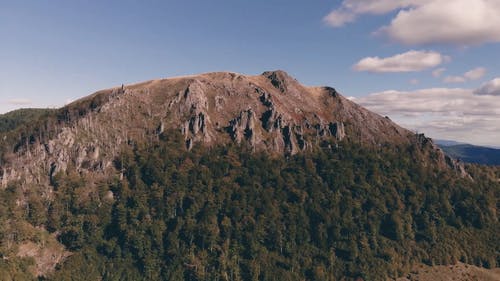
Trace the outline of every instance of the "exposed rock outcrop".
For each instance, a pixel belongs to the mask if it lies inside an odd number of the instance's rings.
[[[252,109],[248,109],[248,110],[240,112],[239,116],[231,120],[230,121],[227,130],[230,135],[232,139],[238,143],[242,143],[242,140],[247,140],[251,145],[255,145],[255,142],[257,138],[255,128],[256,119],[255,114]]]
[[[331,134],[338,140],[340,141],[344,139],[346,135],[345,130],[344,123],[342,122],[333,122],[335,123],[330,123],[330,126],[329,126]]]
[[[3,187],[15,179],[25,184],[35,183],[42,185],[49,184],[53,176],[72,167],[81,173],[108,174],[117,172],[113,170],[113,160],[120,151],[121,145],[130,144],[136,141],[152,141],[169,130],[179,130],[185,138],[186,148],[191,149],[196,143],[209,146],[231,142],[246,143],[255,150],[265,150],[272,154],[293,154],[310,149],[325,139],[336,141],[349,141],[371,145],[411,143],[415,137],[413,133],[400,127],[388,119],[367,110],[340,95],[333,87],[305,87],[283,71],[271,71],[255,76],[246,76],[234,73],[220,72],[152,81],[101,91],[73,103],[60,110],[59,119],[51,128],[50,138],[40,138],[33,136],[20,142],[12,151],[13,157],[2,157],[10,160],[0,165],[0,181]]]

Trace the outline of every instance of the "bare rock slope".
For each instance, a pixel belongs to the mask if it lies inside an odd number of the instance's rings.
[[[255,76],[247,76],[234,73],[220,72],[151,81],[100,91],[60,109],[56,119],[45,123],[33,133],[23,136],[13,150],[3,156],[0,165],[0,181],[3,186],[15,179],[27,184],[46,184],[54,174],[72,167],[83,173],[97,171],[102,173],[113,168],[112,161],[119,153],[121,145],[136,140],[152,140],[171,129],[180,131],[185,138],[185,145],[189,150],[196,142],[209,146],[231,142],[246,143],[256,150],[264,150],[273,153],[289,155],[309,150],[326,138],[361,143],[369,145],[382,145],[386,143],[409,143],[415,140],[415,134],[397,125],[387,118],[371,112],[340,95],[335,89],[328,87],[306,87],[282,71],[271,71]]]

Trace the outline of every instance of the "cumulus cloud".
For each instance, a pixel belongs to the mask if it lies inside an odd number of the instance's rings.
[[[407,9],[401,10],[388,26],[382,27],[378,32],[384,34],[396,41],[410,45],[419,44],[442,43],[452,43],[460,45],[475,45],[490,42],[500,42],[500,36],[500,1],[496,0],[456,0],[452,1],[438,0],[424,2],[412,9]]]
[[[442,77],[440,76],[447,70],[444,68],[437,68],[439,69],[434,69],[436,70],[432,71],[432,76],[436,78]]]
[[[24,105],[30,105],[32,104],[32,100],[23,98],[18,98],[16,99],[12,99],[8,100],[8,104],[11,105],[21,106]]]
[[[444,56],[439,53],[431,51],[418,51],[412,50],[405,53],[395,55],[395,56],[385,58],[375,57],[368,57],[361,59],[358,63],[353,66],[353,69],[357,71],[365,71],[378,73],[387,72],[410,72],[419,71],[438,66],[442,63],[449,60],[450,57]]]
[[[470,80],[477,80],[483,77],[486,73],[486,69],[482,67],[478,67],[469,71],[464,74],[464,77]]]
[[[484,84],[478,89],[474,91],[475,96],[476,95],[489,96],[500,96],[500,78],[496,78]]]
[[[393,90],[376,93],[354,100],[358,103],[382,115],[386,115],[406,128],[423,132],[432,137],[439,138],[460,140],[478,144],[499,145],[500,135],[500,97],[492,95],[478,95],[478,90],[455,88],[433,88],[413,91],[397,91]],[[495,83],[500,91],[500,78]]]
[[[366,14],[381,15],[397,9],[414,6],[415,4],[424,1],[414,0],[380,0],[376,1],[370,0],[344,0],[339,8],[334,10],[324,17],[324,21],[329,25],[333,27],[340,27],[350,22],[354,22],[359,15]]]
[[[410,112],[414,113],[435,112],[443,113],[453,111],[462,110],[466,105],[466,99],[470,98],[474,98],[471,91],[466,89],[434,88],[429,89],[424,89],[408,92],[392,90],[385,91],[371,94],[365,97],[357,99],[357,102],[375,111],[385,115],[393,113],[406,113]]]
[[[448,83],[461,83],[466,82],[466,79],[464,77],[460,76],[448,76],[444,78],[443,82]]]
[[[368,0],[344,0],[340,6],[324,18],[325,22],[334,27],[339,27],[353,21],[361,15],[366,14],[378,15],[398,11],[396,15],[388,25],[377,30],[374,34],[382,34],[393,40],[404,44],[415,45],[438,43],[448,43],[460,45],[476,45],[489,42],[500,42],[500,1],[496,0],[389,0],[372,1]]]
[[[344,11],[338,10],[334,10],[336,11],[333,11],[324,18],[324,21],[331,26],[336,27],[340,27],[348,23],[353,22],[354,22],[356,18],[355,14]]]
[[[479,67],[466,72],[461,76],[447,76],[443,81],[443,82],[448,83],[461,83],[472,80],[476,80],[482,78],[486,73],[486,69],[482,67]]]

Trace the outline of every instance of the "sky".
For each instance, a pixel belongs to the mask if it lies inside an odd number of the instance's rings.
[[[0,0],[0,114],[22,107],[61,107],[71,101],[105,88],[159,78],[216,71],[227,71],[256,75],[268,70],[283,69],[306,85],[326,85],[334,87],[345,96],[407,128],[437,139],[448,139],[482,145],[500,146],[500,0],[355,0],[333,1],[265,0],[242,1],[226,0],[122,0],[118,1]]]

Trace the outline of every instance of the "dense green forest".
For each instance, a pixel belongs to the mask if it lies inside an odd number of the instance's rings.
[[[50,109],[26,108],[28,109],[19,109],[4,114],[0,114],[0,167],[11,158],[13,152],[17,152],[19,148],[26,144],[33,143],[36,137],[39,141],[48,140],[52,132],[53,136],[56,128],[55,124],[58,122],[57,116],[61,110]]]
[[[0,133],[4,133],[26,125],[36,121],[44,117],[54,113],[57,110],[47,109],[18,109],[20,110],[15,110],[4,114],[0,114]]]
[[[177,134],[171,132],[160,135],[160,140],[152,144],[135,143],[125,147],[115,162],[118,171],[123,171],[123,176],[97,182],[71,171],[57,176],[53,183],[54,197],[49,203],[36,194],[28,195],[28,208],[20,209],[15,202],[21,191],[14,183],[0,192],[0,239],[12,234],[12,224],[26,221],[37,227],[44,227],[58,238],[73,254],[52,273],[40,279],[50,280],[349,280],[361,277],[365,280],[381,280],[402,275],[415,263],[449,264],[461,261],[486,267],[494,267],[500,264],[500,229],[498,203],[500,197],[499,170],[492,167],[467,166],[474,180],[459,177],[452,171],[440,170],[426,162],[425,149],[418,145],[370,148],[351,143],[324,143],[313,152],[287,158],[254,152],[243,146],[194,147],[191,151],[184,150],[183,139]],[[0,274],[16,280],[29,280],[28,268],[34,263],[31,259],[5,259],[0,259]],[[17,233],[12,239],[17,241],[38,239],[32,233],[15,228]],[[6,258],[8,249],[4,242],[0,248],[0,255]]]

